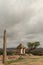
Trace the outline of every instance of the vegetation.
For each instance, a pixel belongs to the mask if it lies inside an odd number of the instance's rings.
[[[30,49],[35,49],[41,44],[38,42],[28,42],[27,45],[29,48]]]
[[[9,64],[16,62],[19,62],[25,58],[22,56],[21,55],[18,59],[14,60],[8,61],[8,65]]]
[[[29,49],[29,53],[33,50],[37,48],[40,44],[38,41],[36,42],[28,42],[27,45]]]
[[[4,54],[3,53],[2,49],[1,51],[0,49],[0,55]]]
[[[40,51],[32,51],[30,52],[34,55],[41,55]]]
[[[24,60],[23,58],[22,60],[22,58],[14,60],[8,61],[8,65],[39,65],[37,64],[42,65],[43,65],[42,63],[43,61],[43,55],[42,57],[40,56],[32,56],[26,55]]]
[[[15,50],[14,52],[12,51],[7,51],[7,55],[15,55],[16,54]],[[0,55],[3,55],[3,50],[0,50]]]

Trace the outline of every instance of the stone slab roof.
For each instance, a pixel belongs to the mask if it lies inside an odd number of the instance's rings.
[[[25,50],[25,47],[21,44],[17,46],[17,49],[21,49],[24,48]]]

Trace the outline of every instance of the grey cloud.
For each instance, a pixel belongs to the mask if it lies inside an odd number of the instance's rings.
[[[25,46],[27,42],[30,41],[34,41],[39,40],[41,43],[42,45],[43,39],[43,0],[5,0],[7,1],[3,0],[5,1],[1,0],[0,1],[0,39],[4,38],[3,37],[3,32],[5,28],[7,31],[7,43],[10,48],[10,44],[12,46],[17,46],[17,44],[19,44],[21,42],[25,44]]]

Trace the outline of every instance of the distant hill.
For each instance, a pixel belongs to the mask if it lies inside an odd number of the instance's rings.
[[[37,48],[33,50],[31,51],[42,51],[43,53],[43,48]],[[16,48],[7,48],[7,52],[8,51],[16,50]],[[0,51],[4,49],[0,48]],[[26,51],[30,50],[28,49],[27,47]]]
[[[16,48],[7,48],[7,52],[8,51],[16,50]],[[0,48],[0,52],[1,51],[4,49]]]

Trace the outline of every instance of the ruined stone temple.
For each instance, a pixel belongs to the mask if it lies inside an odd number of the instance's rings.
[[[25,47],[21,44],[19,45],[18,45],[16,49],[17,49],[17,54],[25,54]]]

